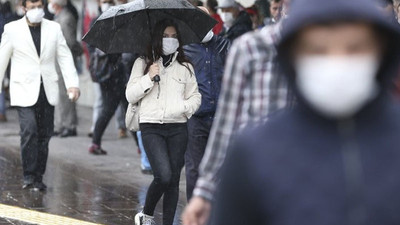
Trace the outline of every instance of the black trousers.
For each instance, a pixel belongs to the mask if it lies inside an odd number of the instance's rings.
[[[189,201],[192,196],[193,191],[196,183],[199,176],[199,166],[204,155],[209,135],[212,125],[212,119],[207,120],[203,118],[192,116],[188,122],[188,141],[187,150],[185,154],[186,183],[186,188],[187,200]]]
[[[173,223],[179,195],[179,184],[181,171],[184,165],[184,156],[187,145],[187,127],[186,123],[175,123],[173,124],[140,124],[140,128],[142,133],[142,138],[145,150],[153,171],[154,179],[149,187],[147,194],[143,212],[147,215],[153,215],[156,206],[161,197],[163,196],[163,225],[172,225]]]
[[[36,104],[30,107],[17,107],[20,125],[21,147],[22,164],[23,168],[24,182],[30,183],[35,182],[40,182],[45,172],[47,161],[49,148],[48,147],[50,139],[53,133],[54,125],[54,107],[48,103],[46,95],[44,91],[43,85],[41,85],[38,100]]]
[[[103,101],[103,106],[99,116],[96,122],[93,134],[92,143],[96,144],[101,146],[101,140],[104,133],[110,121],[115,113],[117,109],[120,102],[126,110],[128,103],[125,97],[125,83],[120,79],[111,78],[104,82],[100,83],[101,92]]]

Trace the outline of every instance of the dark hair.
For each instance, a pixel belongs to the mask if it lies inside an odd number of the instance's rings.
[[[40,1],[42,2],[42,5],[44,3],[43,0],[23,0],[22,2],[22,6],[26,7],[26,2],[28,1],[34,3]]]
[[[207,3],[206,3],[209,8],[214,12],[212,13],[216,13],[217,11],[218,4],[217,0],[207,0]]]
[[[149,44],[146,56],[147,65],[144,72],[145,75],[148,71],[150,66],[153,64],[154,60],[157,61],[163,54],[163,45],[162,47],[163,40],[163,36],[164,32],[167,27],[174,27],[176,30],[177,34],[177,38],[179,42],[179,46],[177,50],[178,54],[176,59],[180,64],[184,66],[192,73],[192,72],[189,68],[185,63],[187,63],[191,64],[189,60],[185,57],[182,46],[182,42],[179,29],[177,25],[174,21],[169,19],[165,19],[157,23],[153,29],[151,43]],[[154,52],[154,57],[153,55]]]

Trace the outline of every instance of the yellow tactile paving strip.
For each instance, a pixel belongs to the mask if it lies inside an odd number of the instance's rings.
[[[43,225],[101,225],[94,223],[82,221],[66,217],[44,213],[17,207],[0,204],[0,217],[21,221],[34,224]]]

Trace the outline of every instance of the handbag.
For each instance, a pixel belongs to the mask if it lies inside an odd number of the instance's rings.
[[[139,131],[139,116],[140,104],[139,102],[135,104],[129,103],[126,113],[125,120],[126,128],[134,132]]]

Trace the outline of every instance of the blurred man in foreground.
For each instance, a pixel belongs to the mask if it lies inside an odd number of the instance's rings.
[[[220,225],[224,224],[237,225],[255,224],[262,225],[293,225],[346,224],[357,225],[382,224],[400,224],[400,201],[398,172],[400,168],[400,152],[398,148],[400,141],[400,108],[390,97],[390,87],[399,67],[400,57],[400,34],[395,25],[369,0],[296,0],[291,7],[290,15],[283,24],[281,41],[278,47],[278,61],[282,68],[298,98],[298,106],[293,109],[270,119],[266,125],[239,138],[235,143],[224,170],[215,212],[216,218],[213,224]]]
[[[225,67],[220,97],[205,153],[199,168],[199,178],[194,189],[192,198],[186,208],[182,216],[184,225],[204,225],[208,221],[217,184],[219,180],[220,169],[224,162],[228,147],[231,143],[232,137],[242,132],[246,126],[257,126],[265,122],[269,116],[281,109],[286,107],[288,98],[287,85],[286,78],[277,72],[277,64],[275,63],[276,53],[276,44],[279,39],[281,27],[280,23],[274,26],[267,26],[256,32],[250,32],[237,39],[230,48]],[[284,0],[286,7],[290,0]]]

